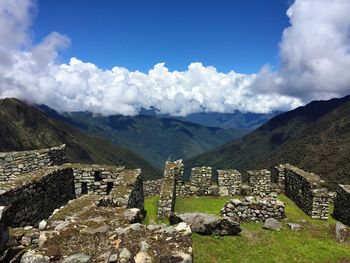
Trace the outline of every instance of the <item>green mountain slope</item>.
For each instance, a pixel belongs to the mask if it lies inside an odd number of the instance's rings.
[[[109,140],[117,144],[133,150],[153,165],[162,169],[167,159],[190,158],[199,154],[207,151],[225,143],[235,138],[242,136],[245,131],[234,129],[224,129],[213,127],[206,127],[196,124],[168,118],[160,118],[153,116],[140,115],[131,117],[118,115],[105,117],[100,115],[95,116],[87,112],[77,112],[61,115],[50,112],[51,116],[62,120],[69,124],[89,133]]]
[[[346,184],[350,183],[350,100],[340,107],[334,110],[311,125],[302,133],[286,143],[275,153],[266,159],[260,166],[264,165],[270,166],[275,164],[288,162],[296,165],[306,170],[309,170],[321,175],[330,185],[334,185],[338,183]]]
[[[154,178],[161,177],[161,172],[154,168],[142,158],[130,151],[100,138],[89,136],[80,131],[61,122],[48,117],[44,112],[23,102],[16,99],[4,99],[0,101],[0,151],[28,150],[56,146],[65,143],[67,146],[67,151],[72,161],[91,163],[118,164],[131,168],[142,168],[145,178]]]
[[[321,171],[321,165],[316,163],[318,159],[320,164],[322,161],[320,153],[330,149],[312,148],[310,142],[315,138],[322,138],[327,141],[329,136],[333,132],[329,127],[342,127],[339,123],[342,119],[347,120],[350,116],[345,114],[341,117],[329,117],[329,114],[343,106],[347,107],[350,96],[339,99],[334,99],[327,101],[314,101],[305,106],[282,114],[275,117],[259,128],[239,139],[223,146],[193,158],[185,162],[185,166],[211,165],[215,168],[235,168],[244,171],[258,167],[266,167],[274,165],[282,161],[298,165],[308,170],[317,172]],[[309,165],[303,165],[305,156],[302,153],[306,148],[305,155],[314,155],[314,161]],[[337,140],[336,135],[332,141],[336,147],[340,147],[342,142]],[[337,170],[336,164],[332,163],[327,170],[328,172],[332,169]],[[319,120],[325,127],[321,127],[314,126]],[[350,137],[350,133],[343,129],[340,129],[339,133],[343,132]],[[297,138],[304,138],[305,142],[297,141]],[[330,129],[328,134],[323,132],[325,128]],[[337,159],[338,164],[342,163],[341,158]],[[321,119],[332,118],[327,121],[321,121]],[[294,145],[287,146],[295,140]],[[334,147],[328,144],[328,148]],[[321,174],[325,174],[324,170]]]

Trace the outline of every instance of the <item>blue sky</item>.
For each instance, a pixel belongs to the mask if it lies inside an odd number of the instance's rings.
[[[138,70],[146,72],[159,62],[165,62],[169,70],[185,70],[191,62],[200,62],[207,66],[212,65],[220,71],[225,72],[232,70],[242,73],[257,73],[265,63],[269,63],[276,69],[279,62],[278,47],[283,29],[289,25],[288,18],[285,13],[291,1],[279,0],[176,0],[172,1],[156,0],[107,0],[103,1],[69,0],[54,1],[50,0],[39,0],[37,4],[38,12],[33,24],[34,40],[38,42],[51,32],[56,31],[67,35],[71,40],[70,48],[61,53],[63,62],[67,62],[69,58],[74,56],[86,62],[92,62],[103,69],[109,69],[115,66],[121,66],[133,71]]]

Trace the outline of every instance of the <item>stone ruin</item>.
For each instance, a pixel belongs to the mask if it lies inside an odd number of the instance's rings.
[[[264,170],[247,171],[248,182],[244,185],[241,173],[235,170],[218,170],[218,178],[216,184],[212,177],[212,169],[209,167],[198,167],[192,168],[192,172],[188,182],[183,181],[183,166],[182,162],[178,161],[177,165],[181,164],[181,168],[178,168],[178,173],[167,179],[171,184],[168,189],[175,189],[176,196],[235,196],[239,195],[256,196],[265,199],[266,202],[276,202],[275,194],[284,193],[291,199],[308,215],[313,218],[318,219],[327,220],[329,216],[329,205],[333,199],[333,194],[325,187],[323,182],[318,175],[306,172],[294,166],[287,164],[276,166],[273,175],[269,170],[263,169]],[[148,185],[146,194],[147,196],[158,195],[164,196],[163,191],[165,188],[164,181],[157,180],[152,189],[150,181],[143,183]],[[167,212],[162,215],[158,213],[161,218],[167,217],[174,209],[175,199],[172,191],[171,199],[168,193],[168,201],[161,201],[160,210],[164,209],[164,204],[167,203]],[[281,219],[280,212],[284,213],[281,209],[281,205],[277,207],[273,206],[275,214],[274,218]],[[246,214],[250,214],[248,204],[247,208]],[[257,216],[252,214],[249,218]],[[248,200],[242,200],[243,204]],[[162,184],[162,189],[158,187]],[[266,215],[264,211],[263,218]]]
[[[174,162],[167,161],[165,165],[165,170],[160,192],[160,196],[159,200],[157,217],[162,219],[169,217],[171,212],[174,212],[176,195],[176,184],[177,178],[182,177],[183,173],[183,166],[182,159]]]
[[[250,197],[245,197],[242,201],[238,199],[232,199],[226,203],[224,207],[222,208],[221,213],[224,217],[229,217],[239,222],[243,221],[264,222],[268,218],[274,218],[280,220],[285,218],[285,207],[284,203],[280,201],[273,197],[268,197],[264,198],[249,196]]]
[[[191,230],[185,219],[192,224],[201,221],[209,223],[204,229],[212,233],[229,233],[227,226],[234,225],[237,234],[240,230],[239,221],[263,221],[267,218],[281,219],[285,217],[284,204],[276,199],[276,193],[283,192],[290,198],[307,214],[313,218],[328,220],[329,204],[332,198],[319,176],[307,172],[288,164],[276,166],[273,175],[268,170],[252,171],[247,172],[248,180],[244,185],[242,174],[235,170],[218,170],[218,181],[213,180],[213,173],[211,167],[195,167],[188,182],[183,180],[183,164],[181,160],[165,164],[164,179],[142,182],[142,174],[140,169],[127,169],[123,167],[103,165],[75,164],[68,164],[64,146],[34,151],[0,153],[0,251],[5,251],[2,261],[6,262],[15,258],[19,262],[71,262],[78,259],[82,262],[143,262],[149,260],[157,262],[192,262]],[[221,211],[223,217],[208,217],[208,215],[179,215],[177,224],[172,226],[160,225],[141,225],[144,214],[144,196],[159,195],[158,217],[163,219],[171,216],[174,211],[176,196],[236,196],[245,193],[252,195],[241,200],[233,199],[228,202]],[[350,217],[349,206],[349,186],[339,186],[335,200],[334,216],[340,221],[349,225]]]
[[[265,169],[264,170],[254,171],[249,171],[247,172],[249,179],[249,186],[251,187],[251,191],[252,195],[258,195],[262,193],[265,194],[269,194],[271,191],[271,172]]]
[[[144,215],[144,199],[141,169],[126,169],[122,167],[102,165],[74,164],[66,163],[66,155],[64,146],[49,149],[34,151],[2,153],[0,159],[0,221],[0,229],[1,235],[0,244],[1,262],[68,262],[192,262],[192,249],[191,228],[185,223],[180,223],[173,226],[161,225],[141,225]]]
[[[242,183],[242,177],[240,173],[236,170],[230,169],[232,170],[218,170],[218,183],[219,193],[217,193],[221,196],[233,196],[238,195],[241,193]]]
[[[328,220],[329,214],[329,210],[330,198],[328,190],[323,184],[324,183],[319,176],[312,173],[305,172],[301,169],[291,165],[287,164],[284,165],[285,181],[285,194],[291,199],[308,215],[313,218],[317,219]]]
[[[346,225],[350,226],[350,185],[339,185],[336,192],[336,196],[334,202],[334,209],[333,216],[339,221]]]

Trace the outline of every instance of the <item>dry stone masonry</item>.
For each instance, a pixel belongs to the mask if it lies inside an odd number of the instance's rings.
[[[161,187],[163,179],[159,179],[157,180],[153,180],[145,181],[143,182],[144,196],[147,197],[152,196],[156,196],[160,194]]]
[[[329,209],[330,197],[328,193],[328,189],[323,186],[323,182],[318,175],[311,173],[306,172],[292,165],[288,164],[284,165],[285,181],[285,194],[290,198],[308,215],[313,218],[327,220],[329,216]]]
[[[196,168],[192,168],[191,172],[190,191],[194,193],[199,196],[204,195],[209,195],[209,190],[211,186],[212,171],[212,167],[194,167]]]
[[[334,210],[333,214],[335,218],[344,224],[350,226],[350,185],[338,185],[337,191],[336,192],[336,196],[334,200]]]
[[[264,222],[267,218],[282,219],[285,217],[285,207],[284,203],[278,200],[274,197],[269,196],[262,198],[250,196],[249,197],[245,197],[242,201],[238,199],[233,199],[226,203],[224,207],[222,208],[221,213],[224,217],[228,217],[239,222],[244,221]]]
[[[276,176],[277,186],[280,192],[284,192],[285,190],[285,178],[284,165],[280,164],[279,165],[275,167]]]
[[[231,196],[238,195],[241,193],[242,181],[242,177],[240,173],[236,170],[230,169],[232,170],[218,170],[218,177],[219,195],[222,196]]]
[[[160,193],[160,197],[158,205],[158,218],[168,218],[171,212],[174,212],[176,196],[176,192],[177,178],[182,178],[183,174],[183,166],[182,159],[174,162],[167,161],[165,165],[164,177],[162,183],[162,185]]]
[[[56,165],[61,165],[67,161],[65,145],[61,145],[61,146],[48,149],[44,149],[31,151],[11,152],[6,152],[0,153],[0,181],[5,181],[9,180],[14,179],[18,176],[30,172],[37,171],[44,167]]]
[[[84,194],[91,194],[96,193],[102,195],[108,195],[111,191],[116,181],[119,177],[121,173],[124,169],[124,167],[101,165],[75,164],[69,164],[65,166],[71,167],[73,171],[74,180],[75,186],[75,193],[77,197],[78,197]]]
[[[249,185],[251,186],[251,190],[253,195],[258,195],[262,193],[265,194],[269,194],[271,191],[271,172],[265,169],[264,170],[254,171],[249,171],[247,172],[249,177]]]
[[[44,171],[28,174],[28,181],[19,177],[14,181],[8,181],[4,184],[0,185],[1,192],[0,199],[0,205],[5,207],[0,220],[8,226],[14,227],[23,226],[37,226],[41,220],[46,218],[57,208],[65,204],[70,200],[75,198],[74,189],[74,182],[72,170],[68,168],[62,169],[57,169],[53,168]]]

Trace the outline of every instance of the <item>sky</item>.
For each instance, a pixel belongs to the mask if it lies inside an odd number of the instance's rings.
[[[219,0],[215,1],[183,0],[162,1],[120,0],[59,1],[41,0],[0,0],[0,97],[15,97],[37,103],[45,104],[59,111],[76,111],[84,110],[104,114],[136,115],[140,109],[156,108],[160,113],[181,116],[196,112],[231,112],[235,110],[260,113],[289,110],[317,99],[328,99],[350,94],[350,15],[350,1],[346,0]]]
[[[71,46],[67,51],[62,53],[63,61],[68,63],[70,56],[75,56],[84,61],[91,61],[99,67],[105,69],[109,69],[115,66],[146,72],[158,63],[165,62],[169,70],[186,70],[188,65],[193,62],[201,62],[205,65],[215,66],[219,71],[228,72],[234,70],[243,73],[256,73],[267,62],[274,66],[278,66],[278,46],[283,30],[289,23],[285,13],[288,7],[288,1],[282,0],[270,0],[271,5],[267,5],[267,0],[223,0],[219,1],[199,0],[177,0],[173,1],[155,0],[146,1],[142,0],[117,1],[109,0],[100,1],[68,0],[53,1],[49,0],[42,0],[37,2],[39,11],[33,23],[34,41],[39,42],[52,31],[63,32],[71,38]]]

